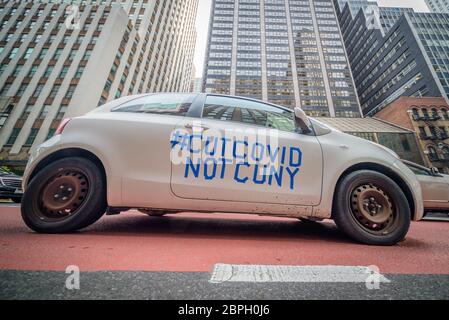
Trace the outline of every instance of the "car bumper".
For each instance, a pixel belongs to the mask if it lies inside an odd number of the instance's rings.
[[[0,190],[0,198],[21,198],[23,194],[23,191],[20,189],[16,188],[12,188],[2,187]]]
[[[400,175],[402,179],[406,182],[412,194],[414,207],[415,209],[413,215],[413,220],[418,221],[422,219],[424,215],[424,207],[421,187],[419,182],[414,173],[406,166],[405,166],[401,160],[397,160],[393,165],[393,168],[396,173]]]
[[[42,159],[46,157],[60,148],[61,135],[56,135],[58,136],[54,136],[40,145],[32,151],[28,160],[23,176],[22,185],[22,189],[25,190],[29,182],[30,177],[32,173],[38,164]]]

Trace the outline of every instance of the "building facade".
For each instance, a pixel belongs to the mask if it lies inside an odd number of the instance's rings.
[[[250,97],[272,102],[288,107],[301,106],[309,115],[316,116],[345,117],[360,117],[361,113],[350,68],[345,51],[335,9],[331,0],[213,0],[211,11],[210,30],[203,77],[203,91],[211,93],[222,93]]]
[[[198,77],[191,79],[190,92],[196,93],[198,93],[202,92],[202,78]]]
[[[372,115],[401,96],[414,96],[418,97],[427,96],[448,98],[449,90],[449,54],[449,14],[403,12],[400,17],[386,33],[378,28],[369,28],[368,17],[361,11],[353,18],[347,5],[339,14],[339,19],[345,44],[355,81],[362,110],[365,115]]]
[[[381,110],[374,117],[385,120],[392,123],[415,132],[419,142],[420,150],[427,167],[434,167],[438,168],[440,172],[449,173],[449,104],[442,98],[425,97],[427,98],[401,97]]]
[[[445,0],[425,0],[425,1],[431,12],[442,13],[449,13],[449,1]]]
[[[376,1],[362,0],[334,0],[334,4],[336,8],[337,14],[341,22],[340,24],[345,27],[344,29],[352,28],[351,20],[355,20],[360,10],[363,11],[364,18],[367,29],[378,29],[383,36],[399,19],[403,14],[408,12],[410,13],[414,12],[414,8],[400,7],[379,7]],[[341,16],[345,12],[343,20]],[[343,27],[342,28],[342,32],[344,32]]]
[[[194,25],[198,0],[177,0],[169,1],[155,0],[117,1],[108,0],[104,1],[72,1],[75,5],[68,4],[63,1],[0,1],[0,97],[9,101],[2,114],[7,116],[0,130],[0,158],[3,164],[22,164],[26,161],[30,148],[41,143],[52,135],[63,118],[81,115],[110,100],[126,95],[158,91],[189,91],[192,74],[193,57],[196,33]]]
[[[402,16],[406,13],[414,13],[414,9],[412,8],[398,7],[379,7],[379,19],[382,30],[384,34],[390,30]]]

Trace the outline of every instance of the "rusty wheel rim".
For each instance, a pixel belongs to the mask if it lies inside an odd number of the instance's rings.
[[[89,182],[87,176],[82,172],[76,169],[66,169],[59,172],[48,180],[41,193],[40,199],[41,199],[40,205],[41,219],[48,220],[62,220],[74,215],[86,199],[89,189]]]
[[[350,200],[351,202],[351,212],[357,223],[369,232],[378,235],[385,235],[390,233],[394,228],[397,219],[396,208],[395,204],[389,195],[380,187],[370,183],[361,185],[353,189]]]

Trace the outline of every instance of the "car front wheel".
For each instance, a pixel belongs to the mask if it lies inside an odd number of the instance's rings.
[[[369,170],[360,170],[351,173],[341,179],[338,185],[334,199],[333,218],[339,229],[352,238],[362,243],[374,245],[393,245],[404,239],[409,229],[411,218],[411,211],[406,197],[398,185],[390,178],[378,172]]]
[[[78,157],[70,157],[55,161],[39,171],[29,184],[23,196],[21,210],[23,219],[27,226],[38,232],[47,233],[62,233],[74,231],[88,226],[98,220],[104,213],[106,209],[106,186],[100,169],[90,160]]]

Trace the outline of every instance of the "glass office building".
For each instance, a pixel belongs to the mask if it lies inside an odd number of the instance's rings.
[[[412,8],[386,7],[379,7],[379,17],[382,29],[385,32],[389,31],[402,16],[405,13],[414,13],[414,9]]]
[[[443,97],[447,99],[449,91],[448,86],[449,73],[448,64],[449,27],[448,22],[449,14],[425,13],[416,13],[407,9],[400,9],[388,8],[388,14],[384,14],[385,20],[391,20],[383,24],[389,28],[380,28],[372,27],[369,16],[361,9],[354,17],[347,4],[342,11],[337,6],[337,11],[346,49],[355,81],[362,110],[365,115],[372,115],[401,96],[411,96],[420,97],[424,96]]]
[[[344,117],[361,117],[360,108],[351,72],[344,48],[333,0],[214,0],[212,4],[212,16],[203,79],[203,88],[205,92],[231,94],[261,99],[289,107],[300,106],[310,115],[317,116]]]
[[[356,18],[360,10],[364,11],[360,15],[364,15],[365,21],[364,21],[369,29],[378,29],[384,36],[394,24],[401,18],[404,13],[413,13],[415,9],[404,7],[379,7],[376,1],[360,0],[334,0],[334,4],[339,18],[343,29],[351,28],[353,27],[350,23],[350,19],[356,19]],[[343,22],[341,16],[344,13],[344,17]]]
[[[425,1],[431,12],[440,13],[449,13],[449,1],[447,0],[425,0]]]

